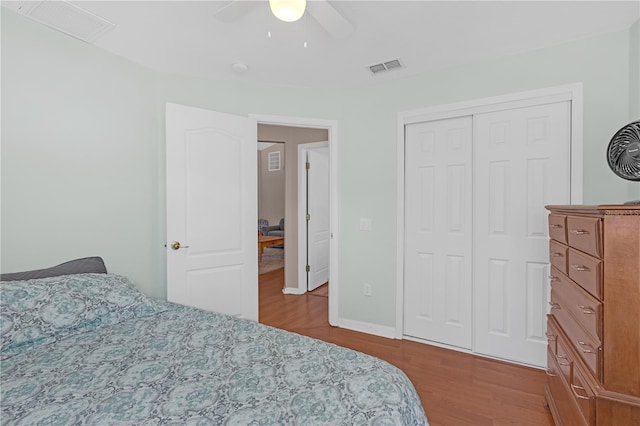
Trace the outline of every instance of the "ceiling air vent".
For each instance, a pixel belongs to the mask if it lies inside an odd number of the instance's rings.
[[[43,24],[62,32],[84,41],[91,43],[95,42],[98,38],[114,28],[114,24],[84,9],[66,1],[58,1],[47,0],[38,2],[32,7],[21,7],[20,10],[27,16]]]
[[[372,65],[368,67],[370,71],[373,75],[397,69],[404,67],[398,58],[394,60],[388,61],[383,63]]]

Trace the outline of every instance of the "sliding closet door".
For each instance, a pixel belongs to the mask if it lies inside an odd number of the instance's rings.
[[[547,216],[544,206],[548,204],[570,204],[570,101],[475,115],[475,151],[475,258],[475,352],[539,366],[546,365],[546,314],[548,310],[548,247]]]
[[[464,117],[407,125],[405,131],[405,243],[404,334],[410,336],[470,349],[472,344],[471,306],[472,286],[472,117]]]

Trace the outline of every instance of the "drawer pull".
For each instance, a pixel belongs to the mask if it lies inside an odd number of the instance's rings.
[[[550,227],[554,229],[563,228],[563,226],[559,224],[551,224]]]
[[[578,389],[586,392],[584,387],[578,386],[574,384],[571,384],[571,385],[572,392],[576,398],[588,400],[591,398],[587,395],[579,395],[577,391]]]
[[[576,264],[572,264],[571,267],[577,271],[583,272],[584,271],[590,271],[590,270],[587,266],[583,265]]]
[[[547,277],[551,280],[549,281],[558,281],[559,279],[558,277],[551,275],[550,275]]]
[[[553,369],[549,368],[548,368],[544,370],[546,371],[544,372],[548,375],[546,376],[555,377],[556,377],[556,373],[555,375]]]
[[[568,360],[566,356],[562,355],[556,355],[556,358],[559,365],[564,366],[569,366],[571,365],[571,361]],[[565,363],[561,362],[561,360],[567,360],[568,363]]]
[[[596,312],[593,308],[583,305],[578,305],[578,308],[581,309],[583,314],[596,314]]]
[[[549,304],[551,307],[551,309],[561,309],[559,304],[554,302],[549,302]]]
[[[589,231],[580,229],[573,229],[575,230],[571,230],[570,232],[576,235],[582,235],[589,234]]]
[[[552,255],[550,256],[555,257],[563,257],[563,254],[560,252],[554,252],[550,254]]]
[[[581,341],[576,342],[583,348],[581,349],[583,353],[589,353],[591,354],[595,352],[595,350],[591,344],[587,342]]]

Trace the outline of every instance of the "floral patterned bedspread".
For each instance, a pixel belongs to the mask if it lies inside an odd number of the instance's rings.
[[[427,419],[413,386],[403,372],[382,360],[344,348],[249,321],[163,302],[162,312],[67,336],[57,341],[30,348],[4,359],[1,364],[1,424],[140,424],[319,425],[427,425]]]

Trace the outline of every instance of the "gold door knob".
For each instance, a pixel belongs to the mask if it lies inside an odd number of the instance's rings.
[[[187,248],[190,246],[181,246],[181,243],[177,241],[175,241],[170,244],[172,245],[170,245],[173,250],[177,250],[183,248]]]

